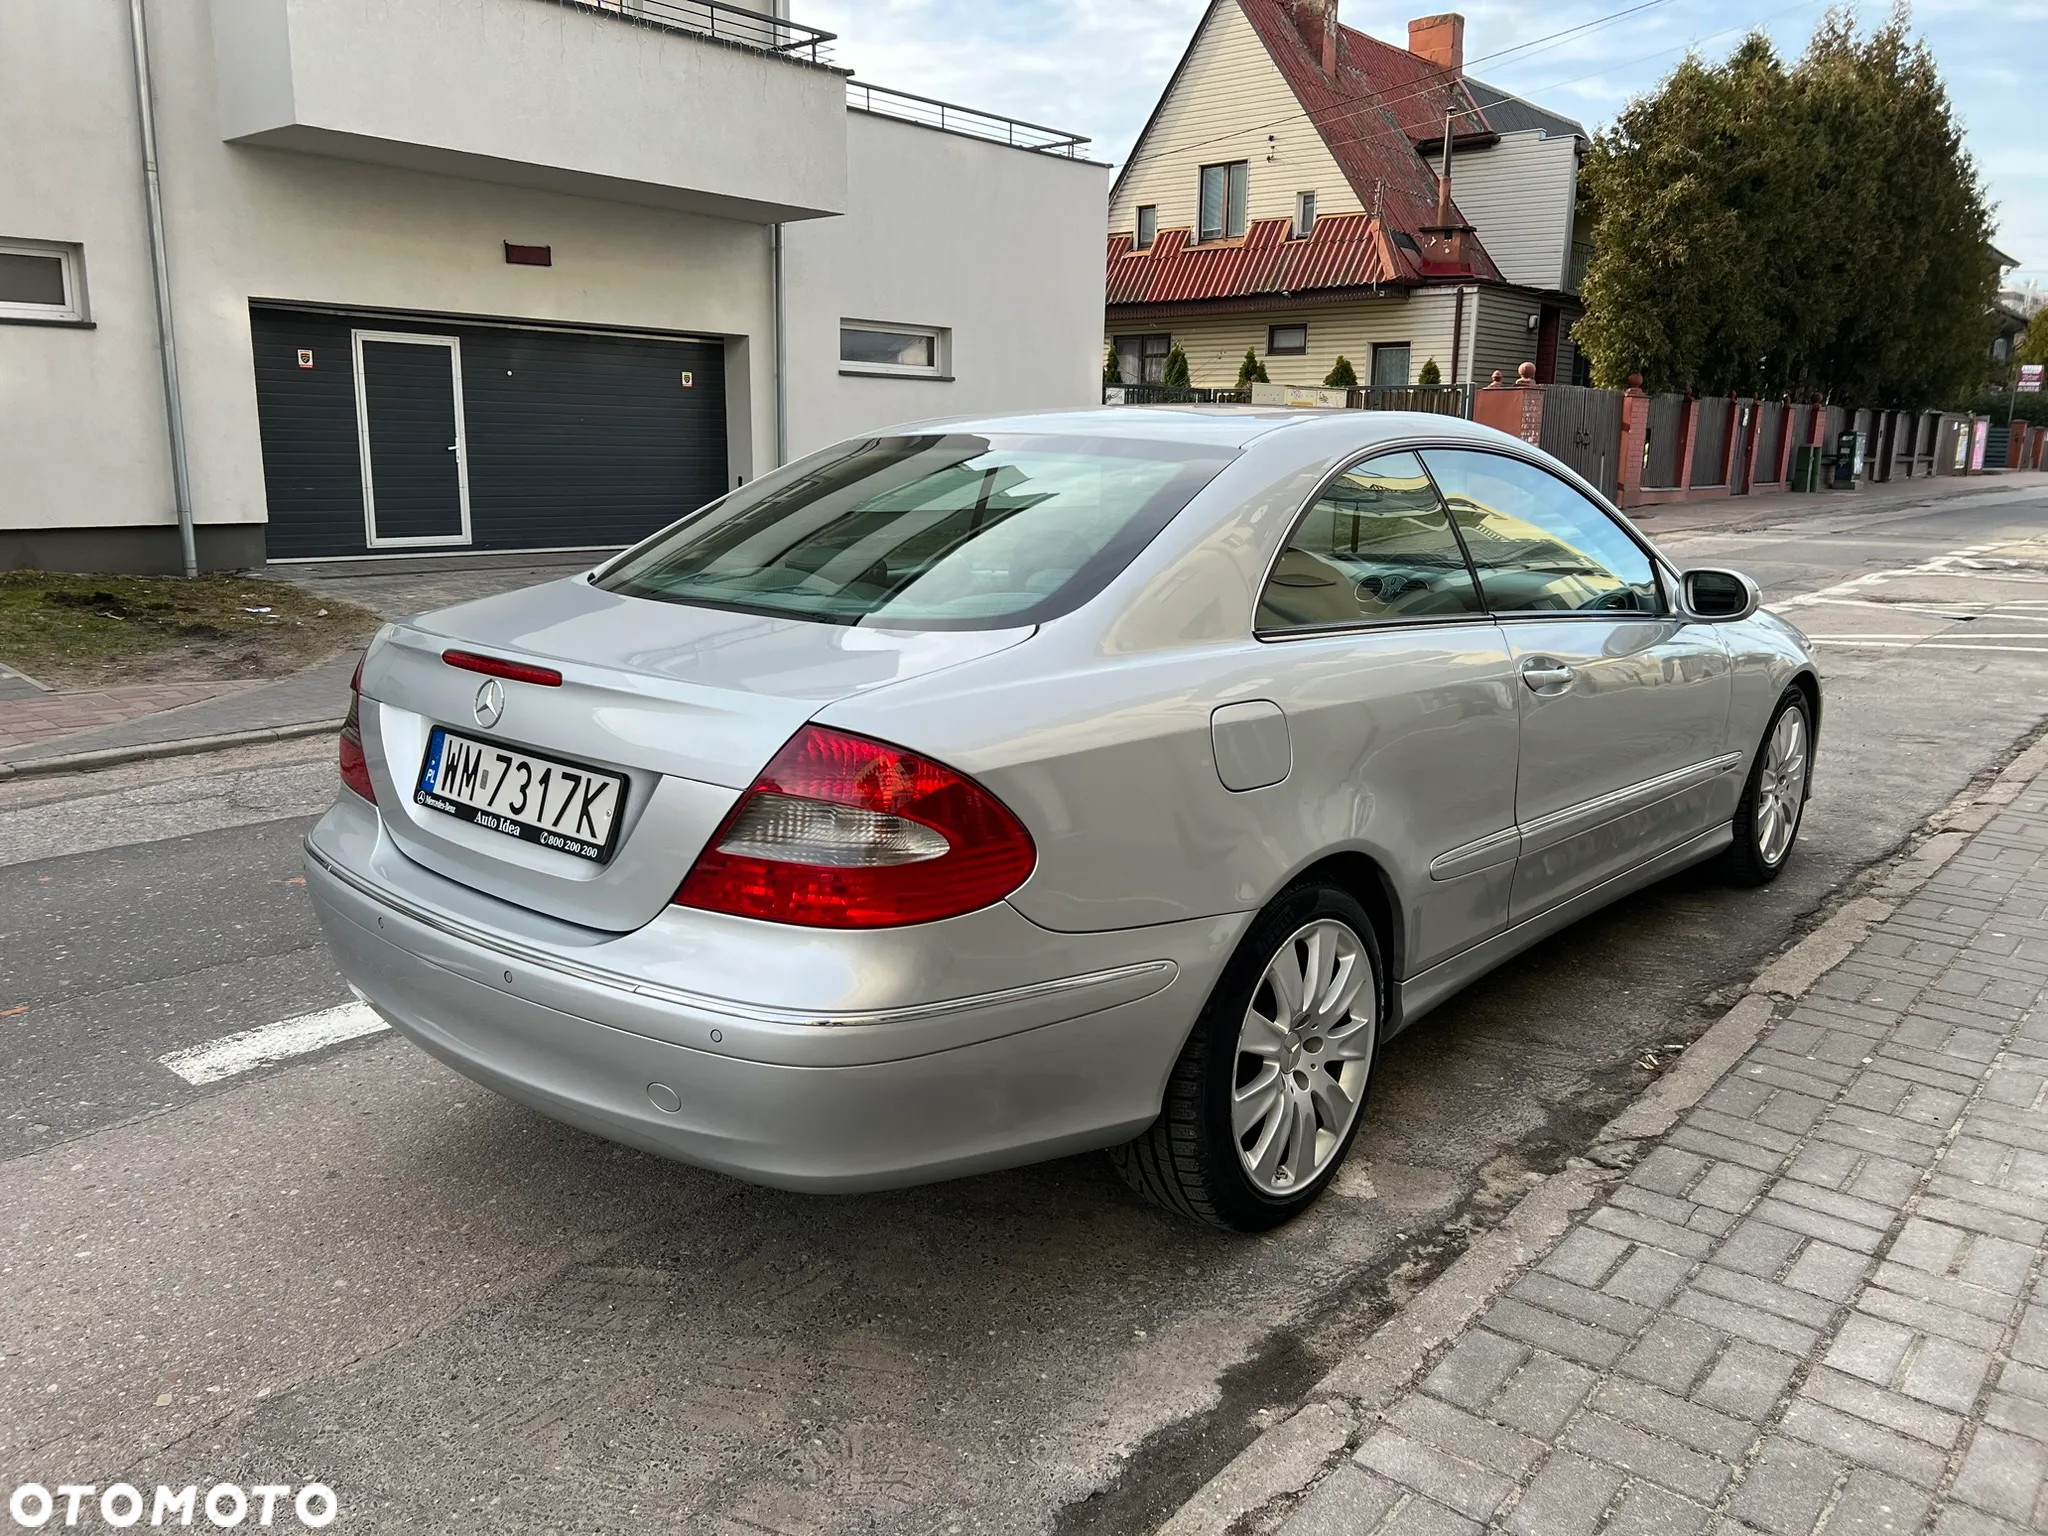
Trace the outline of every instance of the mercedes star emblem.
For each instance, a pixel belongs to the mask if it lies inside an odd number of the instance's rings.
[[[505,705],[505,692],[501,682],[496,679],[489,679],[480,686],[475,696],[473,710],[477,723],[484,728],[492,728],[501,720]]]

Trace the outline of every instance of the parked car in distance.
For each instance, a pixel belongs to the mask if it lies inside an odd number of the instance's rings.
[[[1680,570],[1554,459],[1497,432],[1434,415],[1256,410],[1097,410],[918,425],[821,451],[738,490],[589,573],[389,625],[364,657],[340,751],[345,792],[307,839],[308,884],[344,975],[396,1028],[478,1083],[598,1134],[765,1184],[821,1191],[901,1186],[1103,1147],[1139,1191],[1192,1218],[1252,1231],[1297,1214],[1331,1181],[1354,1135],[1384,1043],[1475,977],[1614,898],[1708,858],[1748,885],[1774,879],[1791,855],[1808,791],[1821,696],[1810,648],[1735,572]]]

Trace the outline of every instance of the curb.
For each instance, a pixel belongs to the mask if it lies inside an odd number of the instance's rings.
[[[0,762],[0,782],[110,767],[135,762],[200,754],[254,744],[299,739],[338,731],[342,722],[338,719],[289,725],[49,756],[20,762]]]
[[[1723,1078],[1776,1016],[1780,1002],[1794,1001],[1851,954],[1871,929],[1937,872],[1977,829],[2048,767],[2048,736],[2043,736],[2006,765],[1987,785],[1967,789],[1924,825],[1937,829],[1897,863],[1875,886],[1882,898],[1862,895],[1847,902],[1798,943],[1763,966],[1743,996],[1685,1051],[1677,1064],[1597,1133],[1586,1157],[1576,1157],[1532,1189],[1504,1217],[1310,1389],[1303,1407],[1265,1430],[1201,1487],[1158,1530],[1158,1536],[1219,1536],[1288,1494],[1307,1493],[1321,1468],[1351,1442],[1329,1443],[1337,1423],[1366,1427],[1401,1395],[1443,1348],[1456,1339],[1517,1273],[1542,1259],[1618,1175],[1634,1162],[1642,1143],[1665,1134]],[[1328,1446],[1309,1478],[1283,1483],[1317,1445]]]

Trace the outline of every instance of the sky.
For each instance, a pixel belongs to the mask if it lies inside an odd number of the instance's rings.
[[[837,63],[874,82],[1088,135],[1096,158],[1122,163],[1205,8],[1205,0],[792,0],[793,18],[838,32]],[[1753,27],[1764,28],[1787,57],[1799,53],[1828,0],[1562,0],[1536,6],[1496,0],[1462,0],[1467,62],[1472,74],[1599,129],[1631,98],[1653,88],[1691,48],[1719,58]],[[1935,53],[1994,209],[1998,247],[2021,263],[2009,281],[2048,284],[2048,136],[2040,129],[2041,25],[2048,20],[2048,0],[1920,0],[1911,22]],[[1405,45],[1407,19],[1443,4],[1406,8],[1381,0],[1340,0],[1344,23]],[[1858,9],[1873,24],[1887,12],[1882,4]],[[1539,41],[1588,22],[1598,24],[1556,41]]]

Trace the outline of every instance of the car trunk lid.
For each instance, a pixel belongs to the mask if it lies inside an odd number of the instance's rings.
[[[1029,636],[1028,629],[931,632],[883,631],[607,594],[578,577],[443,610],[397,625],[372,652],[363,675],[365,737],[386,830],[407,856],[449,878],[565,920],[617,932],[639,927],[661,911],[742,790],[806,719],[830,702],[1004,649]],[[611,857],[603,863],[519,839],[420,803],[414,791],[436,726],[493,746],[621,775],[626,780]],[[493,678],[444,662],[448,649],[560,672],[559,686]],[[484,690],[497,689],[500,713],[478,707]]]

